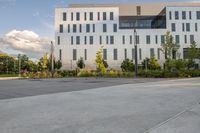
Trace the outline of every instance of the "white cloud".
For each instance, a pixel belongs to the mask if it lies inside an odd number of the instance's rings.
[[[2,47],[6,47],[9,49],[17,50],[22,52],[33,58],[40,58],[46,51],[47,53],[49,52],[50,44],[50,40],[49,38],[41,37],[37,34],[35,32],[26,30],[22,31],[16,30],[12,30],[6,34],[1,38],[0,39],[0,46]]]

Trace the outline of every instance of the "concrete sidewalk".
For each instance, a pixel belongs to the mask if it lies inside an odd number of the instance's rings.
[[[198,103],[200,102],[200,78],[195,78],[193,79],[185,79],[169,81],[164,81],[147,83],[133,84],[127,84],[123,85],[106,87],[81,91],[77,91],[29,97],[3,100],[0,100],[0,132],[3,133],[143,133],[150,130],[154,133],[187,133],[199,133],[200,129],[199,116],[199,107]]]
[[[20,77],[0,77],[0,80],[9,80],[22,79]]]

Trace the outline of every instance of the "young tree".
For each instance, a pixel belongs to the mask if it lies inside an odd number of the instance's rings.
[[[168,59],[172,59],[172,56],[173,52],[177,52],[177,50],[178,50],[180,46],[176,44],[173,37],[168,30],[165,35],[165,40],[163,44],[161,44],[161,50],[165,56],[167,60]]]
[[[129,59],[126,59],[122,62],[121,67],[122,71],[129,72],[133,72],[134,70],[134,66],[133,61]]]
[[[153,58],[150,58],[150,69],[152,70],[156,70],[161,68],[161,67],[156,58],[155,57],[151,57]]]
[[[83,58],[81,57],[77,62],[77,67],[79,67],[81,69],[85,68],[85,64]]]
[[[47,70],[48,68],[48,61],[49,63],[48,58],[46,52],[43,57],[39,59],[41,60],[38,62],[38,69],[41,71]]]
[[[107,61],[103,60],[103,65],[104,63],[105,68],[108,68],[108,64]]]
[[[103,51],[101,47],[100,50],[97,51],[96,56],[95,63],[96,61],[97,72],[98,72],[102,75],[106,73],[106,68],[104,64],[103,57],[103,53],[102,55]]]

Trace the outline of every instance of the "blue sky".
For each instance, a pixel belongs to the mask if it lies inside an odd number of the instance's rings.
[[[0,0],[0,39],[8,33],[14,30],[21,31],[27,30],[31,32],[30,35],[34,35],[31,33],[33,32],[36,34],[40,37],[47,37],[51,40],[55,39],[54,38],[54,11],[55,7],[62,6],[66,6],[71,3],[128,3],[153,2],[174,2],[191,1],[195,1],[193,0]],[[1,42],[0,44],[0,51],[10,51],[9,45],[5,48],[4,49]],[[18,34],[18,32],[14,31],[10,36]],[[17,50],[21,50],[19,49],[14,49]]]

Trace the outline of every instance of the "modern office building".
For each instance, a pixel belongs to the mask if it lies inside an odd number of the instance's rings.
[[[176,43],[180,45],[178,52],[173,54],[173,58],[185,58],[187,51],[187,49],[190,45],[192,41],[196,41],[198,47],[200,48],[200,3],[146,3],[142,4],[72,4],[67,7],[62,7],[56,8],[55,13],[55,54],[56,58],[62,61],[63,69],[75,69],[77,60],[83,57],[87,68],[95,69],[95,60],[96,52],[103,46],[103,57],[108,63],[110,68],[119,69],[122,61],[127,58],[135,60],[135,54],[134,43],[136,42],[138,49],[138,63],[140,64],[143,59],[155,56],[161,64],[165,61],[165,57],[160,49],[162,44],[165,40],[164,34],[169,30],[173,36]],[[134,29],[136,29],[136,34],[134,37]]]

